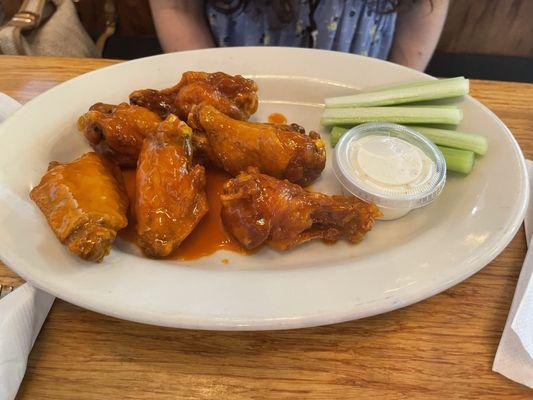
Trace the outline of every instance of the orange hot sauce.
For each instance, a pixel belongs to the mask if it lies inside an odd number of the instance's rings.
[[[268,116],[268,121],[269,123],[278,124],[285,124],[287,123],[287,119],[283,114],[279,113],[273,113]]]
[[[234,251],[243,254],[247,252],[232,238],[225,232],[220,215],[221,207],[220,195],[222,191],[223,186],[231,176],[222,170],[216,169],[206,169],[206,187],[209,210],[193,231],[182,243],[176,252],[166,259],[187,260],[196,259],[213,253],[222,249]],[[118,233],[122,239],[138,245],[138,239],[136,231],[136,223],[133,212],[131,211],[135,201],[135,178],[136,170],[124,170],[123,174],[130,202],[130,211],[128,215],[129,225]]]

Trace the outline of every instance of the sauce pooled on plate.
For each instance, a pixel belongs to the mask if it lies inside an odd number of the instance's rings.
[[[240,246],[236,240],[232,238],[225,232],[220,215],[221,205],[220,195],[222,191],[223,186],[231,176],[222,170],[209,168],[211,169],[206,169],[206,188],[209,207],[209,211],[202,219],[193,231],[181,244],[177,251],[166,259],[187,260],[195,259],[212,254],[218,250],[228,250],[237,252],[242,254],[246,251]],[[138,245],[138,239],[136,231],[136,223],[130,210],[128,214],[129,225],[117,234],[124,240]],[[136,171],[133,169],[123,171],[124,178],[131,205],[134,204],[135,188],[135,177]]]

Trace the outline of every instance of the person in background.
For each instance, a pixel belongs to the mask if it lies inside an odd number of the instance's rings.
[[[419,70],[425,69],[435,49],[446,18],[449,0],[215,0],[149,0],[159,40],[164,51],[169,52],[222,46],[256,46],[260,45],[306,47],[342,51],[384,59]]]

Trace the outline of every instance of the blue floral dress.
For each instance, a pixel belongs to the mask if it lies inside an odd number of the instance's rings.
[[[386,7],[383,0],[319,0],[313,8],[313,0],[292,0],[291,15],[285,22],[283,16],[278,16],[272,7],[265,6],[265,0],[250,0],[239,7],[232,13],[227,14],[208,4],[206,8],[206,14],[217,46],[253,46],[260,45],[306,47],[343,51],[383,59],[388,57],[395,29],[396,13]],[[238,0],[233,3],[238,4]]]

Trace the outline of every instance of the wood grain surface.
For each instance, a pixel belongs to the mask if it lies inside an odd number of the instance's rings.
[[[412,306],[376,317],[324,327],[278,332],[212,332],[170,329],[133,323],[97,314],[57,300],[34,346],[18,399],[246,399],[251,398],[304,399],[532,399],[533,392],[491,371],[491,366],[511,302],[526,249],[522,228],[511,243],[493,262],[471,278],[445,292]],[[71,77],[110,64],[115,61],[60,58],[29,58],[0,56],[0,90],[22,102]],[[533,85],[479,81],[472,81],[472,94],[495,112],[511,128],[528,158],[533,156],[533,137],[530,132],[533,125]],[[20,279],[5,266],[0,265],[0,283],[21,283]]]
[[[465,53],[533,57],[533,24],[531,20],[533,16],[533,1],[529,0],[451,0],[448,15],[438,46],[437,51],[453,53]]]

